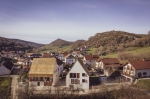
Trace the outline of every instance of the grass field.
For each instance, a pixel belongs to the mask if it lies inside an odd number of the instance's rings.
[[[142,89],[150,89],[150,79],[142,79],[138,81],[134,86],[135,86]]]
[[[62,47],[52,46],[51,45],[50,50],[39,51],[41,52],[39,53],[45,53],[49,51],[54,52],[58,52],[59,53],[63,51],[67,51],[71,49],[71,46],[64,46]]]
[[[95,54],[95,51],[98,49],[96,48],[89,48],[86,52],[87,54],[91,54],[89,53]]]
[[[11,91],[11,78],[9,77],[0,77],[0,99],[10,99]]]
[[[150,47],[132,47],[125,49],[125,51],[124,52],[135,55],[140,54],[148,54],[149,53],[150,55]],[[105,57],[112,58],[117,58],[118,54],[118,52],[114,52],[116,53],[111,53],[106,55]],[[121,53],[121,52],[120,51],[120,53]]]

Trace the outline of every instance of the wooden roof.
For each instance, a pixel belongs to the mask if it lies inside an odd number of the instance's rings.
[[[97,55],[85,55],[85,59],[88,60],[98,60],[99,58],[99,56]]]
[[[54,73],[54,68],[57,63],[56,60],[56,58],[35,58],[34,57],[33,62],[30,69],[29,74],[30,75],[36,75],[34,74],[41,75],[39,74],[44,75],[49,75]]]

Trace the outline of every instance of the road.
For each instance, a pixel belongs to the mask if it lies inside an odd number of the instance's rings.
[[[18,87],[18,80],[17,82],[18,75],[13,75],[9,76],[12,77],[12,82],[11,86],[12,84],[11,95],[11,99],[17,99],[17,96],[16,91]]]

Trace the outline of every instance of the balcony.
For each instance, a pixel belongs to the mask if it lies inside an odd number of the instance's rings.
[[[135,76],[131,75],[131,73],[129,73],[129,74],[125,72],[126,73],[121,72],[121,74],[126,76],[134,78],[133,77]]]
[[[29,81],[35,81],[48,82],[52,82],[53,80],[53,78],[48,77],[44,78],[46,77],[31,77],[30,76]]]

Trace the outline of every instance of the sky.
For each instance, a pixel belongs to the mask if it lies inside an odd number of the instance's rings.
[[[54,40],[59,38],[70,41],[73,41],[81,39],[87,40],[91,36],[95,35],[97,33],[114,30],[119,30],[128,32],[132,33],[143,34],[147,34],[150,29],[150,0],[0,0],[0,36],[8,38],[13,38],[25,40],[43,44],[48,44]]]

